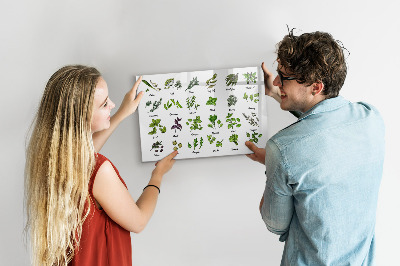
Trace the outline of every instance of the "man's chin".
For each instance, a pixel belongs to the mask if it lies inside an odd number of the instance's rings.
[[[289,107],[284,105],[284,104],[281,103],[280,106],[281,109],[285,111],[291,111],[291,107],[290,109]]]

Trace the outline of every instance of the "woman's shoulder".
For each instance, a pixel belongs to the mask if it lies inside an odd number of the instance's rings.
[[[121,177],[119,172],[115,165],[106,157],[103,155],[99,153],[97,153],[96,156],[96,170],[94,174],[97,175],[113,176],[117,176],[119,179],[124,185],[126,188],[126,185],[124,181]]]
[[[103,163],[105,161],[109,161],[109,159],[105,156],[99,153],[95,153],[96,163],[96,164],[101,163]]]

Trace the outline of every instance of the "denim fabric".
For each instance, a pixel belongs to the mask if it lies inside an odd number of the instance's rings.
[[[339,96],[321,102],[299,117],[298,121],[274,135],[266,144],[266,172],[267,178],[261,214],[268,229],[272,232],[280,235],[280,241],[285,241],[281,265],[374,265],[374,229],[378,194],[382,173],[384,154],[384,125],[381,116],[373,106],[365,103],[352,103]]]

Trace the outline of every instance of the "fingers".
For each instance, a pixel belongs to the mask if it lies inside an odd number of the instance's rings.
[[[245,144],[251,151],[255,152],[258,148],[253,142],[247,141],[246,140]]]
[[[270,71],[267,69],[264,63],[263,61],[261,66],[264,73],[265,74],[269,76],[271,75]]]
[[[136,95],[136,92],[139,85],[142,80],[142,76],[140,76],[136,82],[134,84],[131,90],[131,93],[134,95]]]
[[[172,161],[174,157],[178,154],[178,151],[174,151],[162,159],[160,160],[163,161]],[[158,166],[156,165],[161,161],[159,161],[154,165]]]
[[[174,151],[165,158],[168,158],[170,160],[172,160],[178,153],[178,151]]]
[[[179,152],[175,151],[173,152],[156,163],[156,167],[155,171],[156,171],[162,175],[163,175],[169,171],[171,169],[175,162],[175,160],[173,159],[178,153]]]
[[[256,159],[256,155],[254,154],[245,154],[247,157],[254,161],[258,160]]]
[[[139,104],[141,100],[144,95],[144,91],[141,91],[136,97],[134,101],[138,103],[136,104]]]

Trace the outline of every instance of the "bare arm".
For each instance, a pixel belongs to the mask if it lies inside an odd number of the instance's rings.
[[[128,91],[124,98],[122,103],[117,112],[111,117],[110,122],[110,128],[97,132],[92,135],[94,147],[96,152],[99,152],[110,136],[113,132],[124,119],[135,112],[143,95],[143,91],[136,96],[137,88],[143,78],[141,76],[135,83],[130,91]]]
[[[155,209],[159,193],[158,189],[154,187],[149,187],[145,189],[137,201],[135,202],[126,188],[122,183],[114,169],[109,161],[105,161],[100,167],[96,176],[93,187],[93,194],[97,202],[99,203],[110,218],[124,228],[129,231],[137,233],[141,232],[145,227],[150,219]],[[175,161],[173,158],[176,156],[177,152],[175,151],[157,163],[156,167],[153,171],[149,184],[160,187],[163,176],[171,169]]]

